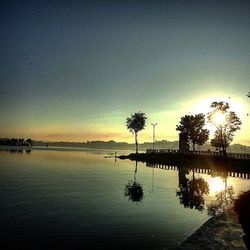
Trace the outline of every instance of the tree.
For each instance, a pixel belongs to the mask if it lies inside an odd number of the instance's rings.
[[[138,154],[138,132],[144,129],[146,124],[146,120],[147,118],[145,114],[145,113],[139,111],[138,113],[131,114],[131,116],[127,118],[126,123],[127,129],[132,133],[134,133],[135,137],[136,154]]]
[[[18,141],[18,146],[23,146],[25,144],[25,140],[23,138],[19,138]]]
[[[229,110],[230,108],[229,104],[224,102],[213,102],[210,107],[214,109],[209,113],[208,114],[208,120],[216,129],[215,134],[214,132],[214,137],[211,141],[211,145],[215,147],[222,148],[223,154],[226,154],[226,150],[228,146],[229,146],[233,139],[235,132],[240,129],[241,121],[237,116],[235,112]]]
[[[214,134],[214,138],[212,139],[211,140],[211,145],[214,147],[221,149],[221,148],[223,149],[222,137],[222,135],[220,131],[218,130],[216,130]],[[225,141],[225,145],[223,145],[227,148],[229,146],[229,142],[227,141]]]
[[[249,97],[250,99],[250,90],[247,95],[247,97]]]
[[[181,134],[186,134],[188,140],[191,145],[192,143],[193,152],[195,149],[195,144],[202,145],[207,141],[209,136],[209,132],[208,130],[203,128],[205,124],[205,115],[201,113],[200,114],[192,115],[186,115],[182,117],[181,118],[180,124],[176,126],[176,130],[181,132]]]
[[[33,143],[31,139],[30,138],[26,140],[27,145],[29,146],[33,146]]]

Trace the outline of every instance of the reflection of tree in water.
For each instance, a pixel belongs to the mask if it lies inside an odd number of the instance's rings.
[[[143,189],[142,185],[138,182],[136,181],[137,165],[137,160],[136,163],[134,175],[134,180],[130,180],[129,179],[128,184],[125,185],[125,190],[124,194],[127,198],[133,202],[141,202],[143,199],[144,194],[143,193]]]
[[[185,208],[198,209],[196,210],[203,211],[204,209],[204,195],[209,193],[209,188],[208,184],[203,178],[199,178],[195,179],[193,173],[193,177],[190,181],[185,175],[189,173],[188,169],[184,168],[180,168],[179,171],[179,190],[176,191],[176,195],[178,196],[180,200],[180,204],[184,205]]]
[[[125,196],[128,196],[129,200],[134,201],[132,202],[142,201],[143,197],[143,189],[141,184],[135,181],[129,181],[125,188]]]
[[[234,202],[234,194],[233,187],[231,186],[227,186],[227,176],[224,177],[225,186],[224,190],[222,190],[215,195],[216,200],[207,205],[207,212],[209,216],[216,216],[221,214],[233,206]]]

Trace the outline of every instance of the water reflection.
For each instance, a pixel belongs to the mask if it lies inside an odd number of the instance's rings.
[[[58,244],[63,245],[62,249],[74,249],[77,244],[79,249],[124,248],[147,249],[174,249],[177,243],[185,239],[187,235],[204,223],[209,218],[206,212],[201,213],[194,207],[206,207],[214,197],[214,192],[226,187],[220,175],[215,181],[213,191],[209,187],[210,195],[204,195],[205,204],[195,201],[191,194],[198,196],[203,192],[196,190],[201,181],[195,181],[201,177],[210,185],[219,173],[211,174],[212,170],[208,170],[196,168],[193,174],[193,166],[183,165],[169,167],[162,165],[160,166],[171,171],[161,169],[145,167],[134,162],[118,160],[115,164],[114,159],[103,159],[108,151],[98,151],[103,153],[99,156],[96,150],[91,153],[91,151],[48,149],[32,149],[31,154],[14,155],[7,152],[0,152],[0,177],[1,203],[0,224],[3,229],[1,235],[9,245],[13,242],[23,243],[22,239],[35,242],[31,249],[36,249],[38,244],[45,249],[49,246],[48,239],[58,248]],[[249,188],[250,181],[238,178],[228,177],[227,181],[228,185],[233,185],[235,193]],[[180,197],[175,194],[179,188],[185,198],[185,192],[189,191],[187,208],[180,204]]]
[[[0,151],[9,152],[12,154],[23,154],[24,152],[28,154],[32,153],[31,152],[31,149],[27,148],[28,149],[20,148],[9,148],[11,149],[5,148],[7,149],[0,149]]]
[[[15,153],[22,154],[23,153],[23,149],[10,149],[10,153]]]
[[[233,186],[228,186],[227,181],[228,176],[227,176],[225,172],[221,172],[223,173],[218,174],[218,176],[214,179],[217,180],[221,180],[221,181],[224,185],[219,184],[217,187],[218,189],[216,193],[215,191],[215,200],[208,204],[207,208],[207,212],[209,216],[215,216],[219,215],[225,211],[233,206],[235,200]],[[222,186],[223,186],[220,191],[219,188]],[[220,183],[217,181],[215,181],[215,183]],[[216,184],[215,187],[216,189]]]
[[[230,171],[224,170],[218,170],[218,167],[214,169],[212,165],[211,168],[205,168],[202,166],[185,166],[181,165],[175,166],[164,165],[164,164],[147,163],[147,165],[153,168],[158,168],[168,170],[174,170],[178,171],[178,188],[176,191],[176,195],[179,199],[180,204],[187,208],[194,209],[200,211],[206,211],[209,216],[216,216],[231,208],[233,206],[235,198],[235,191],[232,184],[232,178],[236,177],[235,181],[239,180],[239,176],[242,179],[249,179],[250,177],[249,170],[245,168],[237,169],[230,168]],[[228,185],[228,178],[230,177],[230,185]],[[236,195],[241,191],[242,190],[237,190]],[[236,183],[235,183],[237,188],[237,181]]]
[[[176,191],[176,194],[179,198],[180,202],[185,208],[189,208],[193,209],[193,208],[199,211],[203,211],[204,209],[205,202],[204,195],[208,194],[209,192],[209,187],[207,181],[200,177],[195,179],[194,172],[193,173],[192,179],[187,178],[186,174],[189,174],[189,170],[186,168],[180,168],[179,171],[179,190]]]
[[[134,179],[132,180],[128,180],[128,184],[125,185],[125,190],[124,195],[126,198],[127,196],[129,200],[133,202],[142,202],[144,195],[143,191],[143,187],[140,183],[136,181],[137,165],[137,160],[135,164]]]

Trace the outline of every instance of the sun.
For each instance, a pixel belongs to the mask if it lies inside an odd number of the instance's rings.
[[[230,109],[230,111],[234,111],[237,115],[241,117],[245,116],[247,112],[246,110],[246,106],[245,102],[242,102],[242,100],[234,97],[235,98],[227,97],[228,98],[222,96],[224,95],[209,96],[209,97],[205,95],[195,100],[192,100],[190,107],[188,108],[189,112],[191,109],[191,113],[197,114],[198,113],[203,113],[206,115],[212,111],[211,104],[215,101],[221,101],[229,103]],[[219,113],[215,115],[215,122],[221,122],[225,121],[225,115],[223,118],[223,112]]]
[[[218,125],[223,125],[226,121],[226,117],[224,113],[221,111],[216,111],[212,116],[212,120],[214,124],[220,126]]]

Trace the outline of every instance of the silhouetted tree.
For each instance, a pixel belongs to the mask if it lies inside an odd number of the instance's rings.
[[[200,114],[192,115],[186,115],[182,117],[181,118],[180,124],[176,126],[176,130],[182,132],[180,133],[186,134],[188,141],[192,144],[193,152],[195,149],[195,144],[202,145],[207,141],[209,136],[209,132],[208,130],[203,128],[205,124],[205,115],[201,113]]]
[[[226,150],[228,146],[229,146],[233,139],[234,135],[235,132],[240,129],[241,121],[237,116],[235,112],[231,111],[229,111],[230,107],[228,103],[222,102],[213,102],[210,107],[214,109],[209,113],[208,114],[208,121],[215,126],[216,130],[214,136],[214,137],[211,141],[211,145],[217,147],[222,148],[223,153],[226,154]],[[220,114],[224,118],[219,122],[214,119],[214,118],[216,114]]]
[[[249,97],[250,99],[250,90],[247,95],[247,97]]]
[[[18,139],[14,138],[13,137],[10,141],[10,146],[18,146]]]
[[[224,142],[225,146],[224,144],[223,146],[222,139],[221,140],[222,136],[221,132],[218,130],[216,130],[214,134],[214,138],[212,139],[211,140],[211,144],[212,146],[220,149],[221,148],[223,148],[224,145],[226,148],[229,146],[229,142],[227,141]]]
[[[33,143],[31,139],[30,138],[26,140],[26,142],[28,145],[29,146],[33,146]]]
[[[32,146],[33,144],[31,139],[27,139],[26,141],[22,138],[16,139],[18,138],[7,139],[7,138],[5,139],[0,139],[0,145],[16,146],[26,146],[30,145]]]
[[[145,114],[145,113],[139,111],[138,113],[131,114],[131,116],[127,118],[126,123],[127,129],[132,133],[134,133],[135,137],[136,154],[138,154],[138,132],[144,129],[146,124],[146,120],[147,118]]]

